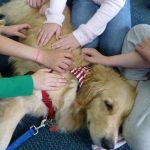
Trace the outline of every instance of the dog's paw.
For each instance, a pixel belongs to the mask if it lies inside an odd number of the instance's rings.
[[[0,15],[0,26],[4,26],[6,24],[6,20],[5,15],[1,14]]]
[[[69,119],[65,118],[67,119],[60,119],[58,122],[58,127],[60,131],[65,132],[73,132],[77,130],[78,129],[80,128],[78,127],[73,119]]]
[[[61,116],[57,114],[56,117],[57,122],[58,126],[59,129],[63,132],[73,132],[83,127],[84,125],[84,119],[82,115],[75,114],[71,111],[69,112],[64,113],[66,114],[61,115]]]

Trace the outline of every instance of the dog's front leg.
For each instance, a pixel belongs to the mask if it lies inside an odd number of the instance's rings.
[[[42,100],[42,96],[40,91],[34,91],[32,96],[21,97],[17,97],[13,99],[9,100],[6,99],[0,102],[0,150],[5,150],[8,145],[10,141],[14,131],[16,127],[25,114],[31,114],[35,116],[46,116],[47,112],[46,106],[42,103],[41,98]]]
[[[20,121],[26,113],[26,112],[23,106],[23,102],[20,98],[19,100],[15,99],[10,99],[12,100],[4,100],[4,101],[0,103],[0,150],[5,150],[7,147],[10,141],[14,131],[16,127]]]

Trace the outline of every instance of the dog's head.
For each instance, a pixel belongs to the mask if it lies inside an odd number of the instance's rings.
[[[64,130],[68,130],[70,131],[78,129],[85,126],[85,121],[89,131],[94,144],[101,146],[107,149],[113,149],[116,142],[118,138],[119,130],[124,120],[128,115],[132,107],[134,101],[135,93],[134,88],[130,86],[127,82],[116,73],[110,69],[100,66],[93,66],[89,74],[87,75],[86,80],[78,95],[76,100],[67,113],[62,119],[59,123],[60,127]]]

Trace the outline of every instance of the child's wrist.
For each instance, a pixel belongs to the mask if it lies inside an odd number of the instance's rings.
[[[1,26],[0,29],[0,34],[3,34],[4,26]]]
[[[113,63],[115,63],[113,57],[109,56],[106,58],[106,65],[110,67],[114,67],[117,66]]]
[[[102,65],[111,66],[111,62],[110,57],[106,56],[104,56],[104,64]]]
[[[37,47],[34,57],[34,61],[38,63],[41,63],[41,50],[38,48]]]

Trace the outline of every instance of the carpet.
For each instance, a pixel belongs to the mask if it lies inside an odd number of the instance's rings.
[[[91,146],[92,142],[89,135],[88,131],[86,129],[73,133],[68,133],[66,134],[58,132],[54,133],[49,132],[48,128],[42,128],[37,135],[33,137],[18,148],[18,150],[91,150]],[[132,23],[133,26],[137,24],[145,23],[150,24],[150,15],[147,14],[150,13],[150,11],[147,6],[147,1],[149,0],[131,0]],[[37,127],[40,123],[41,119],[37,118],[39,119],[29,116],[25,116],[18,126],[15,132],[11,142],[27,130],[28,130],[31,125],[37,125]],[[119,150],[131,150],[127,144],[125,144],[125,145],[118,149]],[[4,3],[5,2],[9,0],[0,0],[0,4]]]

